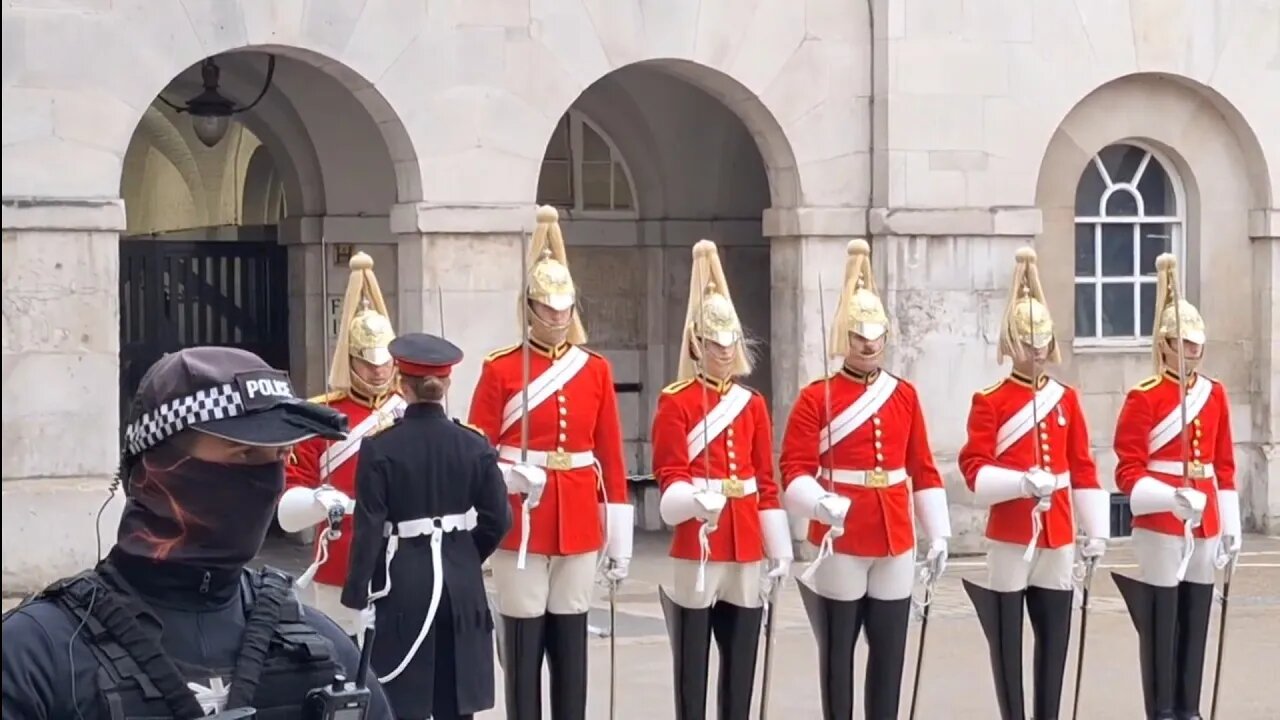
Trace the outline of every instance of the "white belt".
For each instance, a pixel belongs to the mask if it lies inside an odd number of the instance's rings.
[[[430,536],[432,572],[432,588],[426,617],[415,640],[401,662],[390,673],[379,677],[379,682],[386,683],[395,679],[407,668],[430,631],[440,604],[443,587],[442,541],[446,533],[471,530],[477,525],[474,509],[464,514],[454,514],[436,517],[425,517],[396,523],[386,522],[384,526],[384,535],[387,539],[385,566],[386,584],[382,589],[369,595],[368,606],[372,609],[374,601],[386,596],[391,591],[391,564],[397,550],[400,538]]]
[[[1184,471],[1183,463],[1178,461],[1149,460],[1146,467],[1151,472],[1182,477]],[[1189,477],[1193,479],[1216,477],[1215,469],[1212,463],[1204,464],[1197,461],[1187,463],[1186,470]]]
[[[693,477],[691,482],[696,488],[723,495],[730,498],[739,498],[748,496],[758,492],[758,484],[754,478],[736,479],[710,479]]]
[[[1033,532],[1032,537],[1024,553],[1024,561],[1031,562],[1043,528],[1042,516],[1052,505],[1052,496],[1048,496],[1038,501],[1032,510],[1032,522]],[[1055,491],[1070,488],[1070,472],[1065,472],[1054,475],[1055,481]]]
[[[906,481],[909,477],[905,469],[883,470],[861,470],[841,469],[827,470],[823,469],[822,477],[837,484],[859,486],[871,488],[882,488],[899,484]]]
[[[590,451],[579,452],[547,451],[527,450],[527,459],[522,462],[551,470],[564,471],[590,467],[596,464],[596,459],[594,453]],[[521,451],[518,447],[503,445],[498,448],[499,459],[512,463],[521,463]]]

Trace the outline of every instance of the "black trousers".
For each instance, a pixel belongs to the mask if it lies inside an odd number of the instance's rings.
[[[457,708],[457,675],[451,601],[447,589],[441,595],[441,600],[431,632],[435,636],[434,647],[434,696],[432,700],[432,720],[472,720],[473,714],[459,714]],[[410,718],[402,717],[398,720],[426,720],[421,718]]]

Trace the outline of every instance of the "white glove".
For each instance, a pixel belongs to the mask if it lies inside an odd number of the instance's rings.
[[[363,635],[364,631],[372,627],[375,627],[376,613],[375,607],[371,603],[359,612],[358,635]]]
[[[727,502],[727,498],[722,494],[705,491],[696,491],[693,496],[696,508],[694,517],[712,525],[716,524]]]
[[[836,494],[827,494],[818,501],[815,510],[815,518],[818,522],[838,529],[843,530],[848,512],[851,508],[851,500],[844,496]]]
[[[607,563],[604,572],[605,578],[610,581],[621,581],[627,577],[628,573],[630,560],[629,558],[617,559],[610,558]]]
[[[1099,538],[1082,538],[1079,542],[1079,549],[1081,557],[1085,559],[1100,559],[1104,555],[1107,548],[1106,540]]]
[[[1197,522],[1201,519],[1207,502],[1207,496],[1202,492],[1193,488],[1183,487],[1177,489],[1174,496],[1175,504],[1173,512],[1179,519]]]
[[[1242,546],[1242,542],[1240,538],[1234,535],[1228,535],[1224,534],[1221,539],[1220,546],[1225,554],[1234,557],[1240,552]]]
[[[1041,499],[1051,496],[1056,488],[1057,480],[1055,476],[1040,468],[1034,468],[1026,472],[1022,478],[1022,491],[1024,496]]]
[[[941,577],[946,568],[949,555],[949,547],[947,538],[939,538],[931,541],[930,545],[925,558],[931,577],[935,579]]]
[[[530,508],[536,507],[539,503],[542,492],[546,485],[546,473],[542,468],[528,464],[518,463],[510,466],[504,476],[508,492],[514,494],[523,494],[528,496]]]
[[[760,592],[762,599],[768,601],[775,587],[782,587],[789,575],[792,561],[789,557],[780,559],[768,559],[769,567],[768,571],[760,575]]]

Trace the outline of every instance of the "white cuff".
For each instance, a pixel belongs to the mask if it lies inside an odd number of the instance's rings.
[[[1174,511],[1177,506],[1176,497],[1176,489],[1172,486],[1150,477],[1142,477],[1137,481],[1129,495],[1131,513],[1135,516]]]
[[[1217,494],[1221,524],[1221,531],[1223,536],[1232,536],[1238,539],[1242,539],[1242,528],[1238,492],[1234,490],[1219,490]]]
[[[660,516],[664,523],[670,526],[676,526],[695,517],[698,509],[694,496],[696,489],[691,483],[684,481],[677,481],[669,486],[662,494],[660,501]]]
[[[1072,490],[1072,500],[1076,516],[1076,524],[1086,537],[1092,539],[1109,539],[1111,527],[1110,518],[1110,493],[1106,490],[1098,488],[1088,488]]]
[[[768,509],[759,511],[759,517],[761,525],[766,554],[772,560],[793,559],[793,551],[788,520],[786,511],[779,509]]]
[[[818,502],[829,493],[821,487],[813,476],[801,475],[794,478],[787,486],[784,496],[784,506],[786,510],[792,517],[808,521],[814,518]]]
[[[921,527],[930,541],[951,537],[951,525],[945,488],[928,488],[914,492],[913,501],[915,512]]]
[[[632,558],[634,527],[634,506],[629,503],[611,503],[603,506],[605,522],[606,546],[606,556],[615,560],[624,560]]]
[[[979,503],[988,506],[1024,497],[1022,487],[1024,472],[988,465],[981,468],[976,475],[974,486],[974,494]]]

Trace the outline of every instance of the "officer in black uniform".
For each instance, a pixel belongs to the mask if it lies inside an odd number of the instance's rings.
[[[197,347],[164,356],[145,374],[133,402],[120,475],[127,496],[115,546],[94,569],[55,583],[4,617],[2,641],[3,719],[115,720],[141,718],[255,717],[289,718],[362,717],[361,713],[335,714],[336,708],[366,705],[366,720],[390,719],[392,715],[377,681],[345,684],[334,676],[355,680],[360,655],[351,641],[328,616],[300,605],[291,592],[292,579],[277,570],[250,571],[246,566],[261,548],[284,485],[284,461],[292,444],[317,435],[341,440],[347,429],[346,417],[329,408],[300,401],[294,394],[286,372],[274,370],[253,353],[229,348]]]
[[[442,404],[449,387],[451,368],[463,359],[462,351],[444,338],[418,333],[398,336],[388,347],[399,369],[401,393],[409,403],[402,419],[387,430],[363,442],[357,462],[355,515],[348,576],[342,595],[343,605],[362,610],[366,623],[377,622],[371,663],[401,719],[463,720],[494,706],[493,622],[486,599],[481,563],[493,552],[513,521],[495,451],[481,432],[447,416]]]

